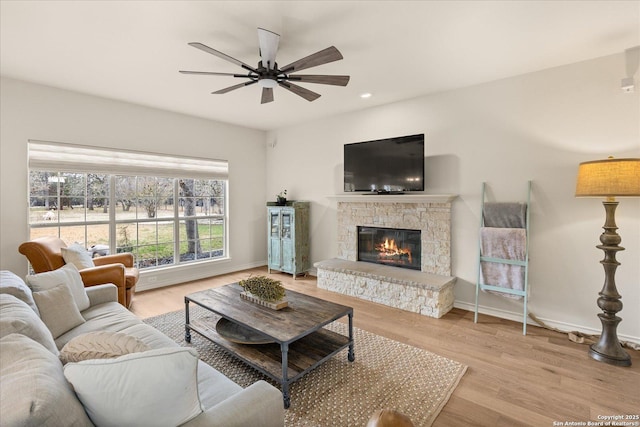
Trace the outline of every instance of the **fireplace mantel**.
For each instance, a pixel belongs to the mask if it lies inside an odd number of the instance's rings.
[[[327,197],[331,200],[335,200],[339,202],[379,203],[450,203],[459,195],[455,194],[436,194],[412,193],[393,195],[374,195],[359,193],[353,194],[340,194]]]

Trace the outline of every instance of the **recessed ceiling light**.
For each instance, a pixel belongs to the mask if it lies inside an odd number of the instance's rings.
[[[373,95],[370,93],[363,93],[359,96],[364,99],[369,98]]]

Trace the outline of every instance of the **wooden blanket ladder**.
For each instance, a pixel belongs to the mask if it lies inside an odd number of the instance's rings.
[[[500,294],[508,294],[522,297],[523,301],[523,335],[526,335],[527,319],[528,314],[527,307],[529,295],[528,282],[529,251],[530,231],[530,215],[531,193],[532,182],[528,180],[528,189],[526,205],[525,224],[526,241],[525,245],[524,260],[507,259],[490,257],[482,255],[482,241],[478,235],[478,255],[477,266],[478,270],[476,285],[474,323],[478,322],[479,298],[479,290],[488,291]],[[523,267],[524,271],[524,289],[520,290],[503,287],[498,284],[489,284],[481,283],[482,266],[482,262],[514,265]],[[486,182],[482,183],[481,216],[480,228],[485,227],[485,212]]]

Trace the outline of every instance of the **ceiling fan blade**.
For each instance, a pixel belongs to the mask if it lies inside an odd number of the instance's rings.
[[[273,93],[273,89],[271,88],[262,88],[261,104],[269,103],[274,101]]]
[[[254,68],[243,62],[218,51],[198,42],[190,42],[189,45],[218,57],[226,60],[253,72],[258,72]]]
[[[281,68],[281,72],[284,73],[294,72],[332,62],[343,59],[342,54],[333,46],[327,48],[303,58]]]
[[[279,42],[280,35],[262,28],[258,28],[258,32],[259,48],[263,66],[270,70],[275,68],[275,60]]]
[[[321,96],[320,94],[314,92],[300,86],[293,84],[289,82],[279,82],[279,85],[295,94],[296,94],[311,102],[315,100]]]
[[[209,75],[228,76],[250,78],[252,77],[249,75],[231,73],[211,72],[195,71],[191,71],[179,70],[179,72],[183,74],[204,75]]]
[[[257,83],[257,80],[252,80],[252,81],[244,83],[242,83],[232,86],[213,92],[211,93],[214,94],[223,94],[252,84]]]
[[[350,80],[350,76],[342,75],[289,75],[284,79],[291,81],[298,81],[306,83],[311,83],[332,85],[341,86],[346,86]]]

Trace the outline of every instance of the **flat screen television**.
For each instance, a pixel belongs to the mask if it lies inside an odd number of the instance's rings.
[[[370,194],[399,194],[411,191],[424,191],[425,160],[424,153],[424,134],[345,144],[344,149],[344,192],[366,192]]]

